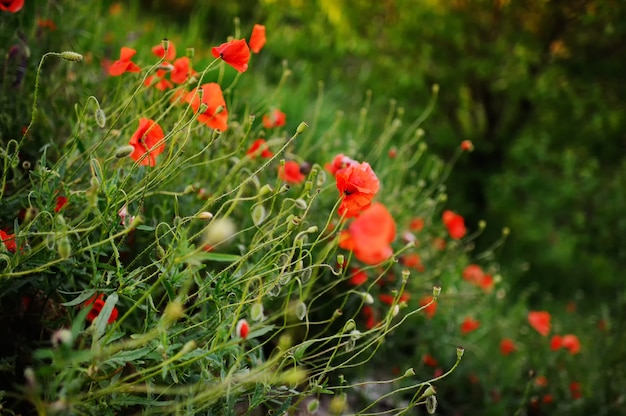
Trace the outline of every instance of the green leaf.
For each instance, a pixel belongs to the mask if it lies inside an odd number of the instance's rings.
[[[89,289],[84,291],[78,296],[72,300],[64,303],[61,303],[62,306],[70,307],[71,306],[75,306],[83,303],[90,298],[91,298],[96,291],[95,289]]]

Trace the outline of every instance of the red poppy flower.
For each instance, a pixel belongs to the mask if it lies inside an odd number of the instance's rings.
[[[461,325],[460,329],[462,335],[466,335],[467,334],[474,331],[480,327],[480,322],[470,317],[466,317]]]
[[[433,367],[437,367],[438,366],[438,362],[433,356],[429,354],[425,354],[423,358],[422,357],[422,362],[427,366]]]
[[[482,268],[478,265],[474,264],[469,264],[471,265],[466,266],[462,274],[463,279],[471,283],[477,283],[481,281],[484,275]]]
[[[269,115],[267,114],[263,115],[262,122],[263,126],[268,129],[273,128],[281,127],[286,125],[286,114],[278,109],[274,109]]]
[[[167,50],[167,54],[162,43],[152,47],[152,53],[159,58],[163,58],[167,61],[171,61],[175,58],[176,54],[176,48],[173,42],[169,41],[168,49]]]
[[[409,229],[414,232],[419,232],[423,229],[424,225],[424,220],[421,218],[417,217],[412,219],[409,225]]]
[[[300,183],[304,181],[306,177],[302,173],[300,169],[300,165],[294,161],[286,161],[284,166],[280,166],[278,171],[278,175],[280,179],[288,183],[292,183],[296,184]]]
[[[392,256],[393,251],[390,245],[395,238],[396,230],[396,226],[392,216],[383,204],[379,203],[373,204],[351,223],[347,230],[342,232],[339,239],[339,247],[344,249],[353,251],[356,258],[364,263],[373,265],[381,262]]]
[[[150,119],[145,118],[141,118],[139,122],[139,126],[131,138],[129,144],[134,147],[134,152],[130,155],[133,160],[138,161],[141,159],[140,163],[141,165],[156,166],[156,157],[164,151],[165,143],[161,142],[164,137],[164,134],[162,129],[157,123]],[[143,156],[147,153],[146,157]]]
[[[203,90],[202,103],[207,105],[206,111],[198,116],[198,121],[214,129],[218,129],[222,131],[226,131],[228,127],[227,121],[228,119],[228,113],[222,91],[220,85],[216,83],[208,83],[201,86]],[[186,100],[189,103],[194,111],[198,112],[201,104],[199,96],[195,89],[187,93]]]
[[[500,345],[500,351],[502,355],[507,356],[516,350],[516,347],[514,341],[508,338],[505,338],[501,340]]]
[[[551,338],[550,345],[551,350],[555,351],[559,350],[562,346],[562,337],[559,335],[555,335]]]
[[[99,295],[94,295],[84,303],[84,307],[91,306],[86,319],[91,322],[95,320],[101,311],[104,306],[105,302],[103,299],[104,293]],[[118,315],[118,311],[116,307],[114,307],[108,320],[109,324],[113,322],[117,319]]]
[[[139,72],[142,70],[135,63],[131,61],[132,57],[136,54],[136,50],[131,48],[126,47],[122,47],[120,53],[120,59],[116,60],[108,69],[109,75],[114,76],[119,76],[126,72]]]
[[[366,320],[365,325],[366,329],[371,329],[375,327],[379,323],[376,318],[376,314],[374,310],[371,306],[367,305],[366,305],[361,309],[361,313],[365,319]]]
[[[571,395],[573,399],[579,399],[582,397],[581,384],[580,382],[571,382],[569,387]]]
[[[463,217],[450,210],[445,210],[442,216],[443,222],[447,229],[449,234],[452,239],[461,239],[466,233],[466,229]]]
[[[538,376],[535,380],[535,384],[540,387],[545,387],[548,385],[548,381],[546,377],[544,376]]]
[[[392,305],[395,299],[394,295],[383,293],[381,294],[379,294],[379,299],[381,302],[386,304],[390,306]]]
[[[550,331],[550,324],[551,316],[548,312],[542,311],[530,311],[528,314],[528,322],[537,332],[543,336],[547,336]]]
[[[250,51],[246,42],[243,38],[239,40],[233,40],[212,48],[212,55],[216,58],[220,58],[241,73],[245,72],[248,67],[248,62],[250,58]]]
[[[273,156],[273,152],[270,151],[264,139],[258,138],[260,139],[255,140],[248,150],[247,150],[246,154],[253,158],[260,156],[263,158],[270,158]]]
[[[356,286],[361,285],[367,282],[368,277],[366,272],[362,270],[354,268],[353,267],[352,272],[352,273],[348,281],[349,284],[352,285]]]
[[[68,199],[64,196],[59,196],[56,201],[55,212],[59,212],[66,204],[67,206]]]
[[[266,42],[266,30],[264,25],[255,24],[252,31],[249,42],[249,47],[253,53],[259,53],[261,49],[262,49]]]
[[[494,281],[493,277],[489,274],[485,274],[478,283],[478,284],[483,290],[483,291],[488,293],[492,290],[494,285]]]
[[[403,265],[409,268],[413,268],[420,272],[424,272],[425,269],[423,263],[422,265],[421,257],[416,253],[411,253],[406,255],[401,258],[401,261]]]
[[[173,68],[170,73],[170,79],[173,83],[177,84],[181,84],[187,81],[189,77],[197,74],[198,73],[191,68],[190,58],[186,57],[182,57],[177,59],[173,62]]]
[[[473,150],[474,148],[473,143],[469,140],[465,140],[461,142],[461,149],[468,152]]]
[[[579,352],[581,347],[580,342],[577,336],[572,334],[567,334],[562,337],[562,347],[568,350],[569,350],[570,354],[574,355],[578,353]]]
[[[343,169],[352,164],[358,164],[358,162],[342,154],[335,156],[335,157],[331,163],[325,163],[325,169],[331,173],[331,174],[336,175],[337,171]]]
[[[372,200],[378,191],[380,186],[378,178],[368,163],[364,162],[359,164],[352,164],[336,172],[336,186],[342,198],[338,211],[339,214],[348,218],[357,216],[364,209],[370,206]]]
[[[15,13],[22,9],[22,8],[24,4],[24,0],[0,0],[0,10]]]
[[[548,404],[549,404],[553,403],[554,399],[552,395],[550,394],[545,394],[542,399],[543,403]]]
[[[54,21],[53,21],[49,19],[44,19],[38,18],[37,21],[37,27],[44,29],[47,29],[51,31],[55,31],[57,27]]]
[[[9,234],[6,232],[2,230],[0,230],[0,240],[4,245],[7,250],[11,252],[15,252],[17,247],[16,244],[15,238],[15,234]]]
[[[432,302],[430,305],[425,307],[424,311],[426,314],[427,318],[431,319],[435,314],[437,309],[437,302]],[[419,301],[419,306],[422,307],[429,304],[433,299],[433,297],[431,296],[424,296],[426,297],[422,297]]]
[[[165,91],[174,87],[174,84],[165,78],[167,72],[161,69],[156,71],[156,76],[158,79],[158,81],[154,82],[154,87],[161,91]],[[155,76],[151,75],[146,78],[144,82],[144,86],[148,87],[152,85],[154,80]]]

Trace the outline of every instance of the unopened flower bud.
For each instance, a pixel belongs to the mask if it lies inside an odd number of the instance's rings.
[[[440,88],[438,83],[437,85],[436,83],[432,85],[431,89],[433,93],[434,94],[438,94]]]
[[[428,414],[434,414],[436,411],[437,405],[437,401],[436,396],[433,395],[426,398],[426,407]]]
[[[457,358],[459,361],[462,357],[464,353],[465,349],[463,347],[459,346],[456,349]]]
[[[510,233],[510,228],[506,227],[504,227],[502,231],[502,235],[504,236],[508,236]]]
[[[220,114],[220,113],[224,111],[225,107],[223,105],[219,105],[215,110],[214,115]]]
[[[465,140],[461,142],[461,146],[460,146],[463,151],[470,152],[474,150],[474,146],[473,143],[469,140]]]
[[[75,62],[79,62],[83,60],[83,56],[81,54],[71,51],[65,51],[60,53],[61,58],[66,60],[69,61]]]
[[[410,271],[406,269],[403,269],[401,273],[402,278],[402,282],[405,283],[407,282],[410,275]]]
[[[320,403],[318,399],[312,399],[312,400],[308,402],[306,408],[308,413],[311,414],[316,414],[319,409]]]
[[[370,305],[374,303],[374,299],[371,294],[365,292],[361,294],[364,303]]]
[[[395,305],[394,305],[391,311],[392,316],[394,317],[398,315],[399,311],[399,305],[397,304]]]
[[[433,298],[437,299],[441,292],[442,288],[440,285],[436,285],[434,286],[433,287]]]
[[[100,128],[104,128],[106,124],[106,115],[102,109],[98,108],[95,112],[94,115],[96,123]]]
[[[68,237],[64,236],[58,240],[57,246],[57,250],[61,259],[68,259],[71,255],[71,245]]]
[[[295,308],[295,313],[299,320],[301,320],[301,321],[306,317],[307,309],[306,305],[302,302],[298,302]]]
[[[237,322],[236,329],[236,336],[243,339],[246,339],[249,333],[250,329],[250,327],[248,323],[245,319],[241,319]]]
[[[209,220],[213,218],[213,214],[207,211],[203,211],[199,213],[198,212],[197,218],[205,220]]]
[[[263,304],[259,302],[253,304],[250,310],[250,315],[252,320],[258,322],[258,321],[262,321],[264,318],[264,311]]]
[[[125,158],[129,156],[133,153],[135,149],[134,146],[130,145],[126,145],[120,147],[116,149],[115,153],[115,157],[119,159]]]
[[[343,414],[346,409],[347,398],[345,393],[341,393],[332,398],[329,404],[329,410],[331,414],[338,415]]]
[[[72,333],[69,329],[63,328],[56,331],[52,334],[51,340],[52,344],[55,348],[62,344],[66,346],[71,346],[73,339]]]
[[[307,123],[303,122],[301,122],[298,126],[296,130],[296,131],[297,134],[301,134],[305,132],[308,128],[309,127]]]
[[[349,332],[355,329],[356,325],[353,319],[349,319],[344,325],[344,332]]]
[[[481,219],[478,223],[478,227],[480,230],[484,230],[485,229],[487,224],[486,225],[486,221],[482,220]]]
[[[171,302],[167,305],[163,314],[163,318],[167,323],[171,323],[175,322],[184,316],[184,311],[181,301],[176,300]]]
[[[197,345],[196,341],[195,340],[191,340],[184,344],[183,348],[180,350],[179,354],[182,355],[186,354],[196,349]]]

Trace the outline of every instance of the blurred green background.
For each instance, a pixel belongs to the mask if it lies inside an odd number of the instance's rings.
[[[366,90],[372,90],[374,111],[369,113],[372,128],[383,124],[390,99],[395,99],[408,115],[417,116],[425,107],[433,83],[441,86],[436,110],[426,124],[426,141],[444,158],[451,155],[463,139],[472,139],[476,148],[472,155],[461,160],[449,180],[449,205],[464,215],[472,229],[483,218],[489,225],[477,244],[480,251],[497,239],[503,227],[511,228],[511,238],[497,255],[507,279],[518,289],[535,286],[537,294],[548,292],[564,300],[581,293],[594,296],[624,291],[623,271],[626,267],[626,185],[626,3],[612,0],[554,0],[534,1],[482,0],[388,0],[375,2],[350,0],[174,1],[146,1],[143,6],[155,13],[168,15],[182,25],[199,17],[208,42],[232,33],[234,15],[247,27],[259,21],[268,27],[268,45],[263,60],[270,82],[278,79],[285,58],[294,70],[293,80],[304,94],[283,104],[292,114],[309,108],[298,100],[314,100],[318,80],[322,80],[336,110],[360,107]]]

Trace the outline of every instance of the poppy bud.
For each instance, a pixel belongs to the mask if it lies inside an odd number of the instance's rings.
[[[241,319],[237,322],[236,329],[236,336],[243,339],[246,339],[249,333],[250,328],[249,325],[245,319]]]
[[[407,282],[410,275],[410,271],[405,269],[401,272],[403,284]]]
[[[179,355],[183,355],[188,353],[196,349],[197,345],[196,341],[192,340],[186,343],[181,350],[180,349]]]
[[[301,321],[306,317],[307,309],[306,305],[302,302],[298,302],[295,309],[295,313],[299,320],[301,320]]]
[[[135,149],[134,146],[130,145],[126,145],[118,148],[115,152],[115,157],[119,159],[125,158],[129,156],[133,153]]]
[[[502,235],[504,236],[508,236],[510,233],[510,228],[506,227],[504,227],[502,231]]]
[[[60,238],[57,244],[57,250],[61,259],[68,259],[71,255],[71,245],[68,237],[64,236],[64,237]]]
[[[331,414],[343,414],[346,409],[346,405],[347,399],[345,392],[341,394],[337,395],[330,401],[329,406],[329,410]]]
[[[433,298],[437,299],[440,294],[442,289],[440,285],[436,285],[434,286],[433,287]]]
[[[364,303],[370,305],[374,303],[374,299],[371,294],[367,293],[363,293],[361,294]]]
[[[397,304],[395,305],[394,305],[391,311],[392,317],[394,317],[398,315],[399,311],[399,305]]]
[[[83,60],[83,56],[81,54],[71,51],[65,51],[60,53],[60,57],[65,60],[75,62],[79,62]]]
[[[320,403],[318,399],[312,399],[312,400],[308,402],[306,408],[308,413],[311,414],[316,414],[319,408],[320,404]]]
[[[209,212],[205,211],[201,212],[197,215],[197,218],[205,220],[209,220],[213,218],[213,214]]]
[[[307,208],[307,204],[305,200],[301,198],[298,198],[294,201],[296,206],[301,209],[304,210]]]
[[[71,346],[73,339],[72,332],[68,329],[64,328],[56,331],[52,334],[51,340],[52,344],[55,348],[62,344],[66,346]]]
[[[426,398],[426,407],[428,414],[434,414],[436,411],[437,405],[437,401],[436,396],[433,395]]]
[[[254,207],[251,214],[253,222],[256,226],[260,226],[264,221],[266,218],[266,210],[262,204],[259,204]]]
[[[169,323],[172,323],[183,317],[184,313],[183,307],[180,301],[173,301],[168,304],[165,309],[163,316],[164,320]]]
[[[431,88],[433,94],[438,94],[439,90],[440,89],[439,84],[433,84]]]
[[[301,134],[305,132],[308,128],[309,127],[307,123],[303,122],[301,122],[298,126],[296,130],[296,131],[297,134]]]
[[[478,227],[481,231],[482,230],[486,228],[486,221],[482,220],[481,219],[478,223]]]
[[[106,124],[106,116],[104,112],[101,108],[99,108],[95,111],[94,115],[96,123],[100,128],[104,128]]]
[[[251,306],[250,315],[253,321],[257,321],[255,322],[262,321],[264,318],[264,309],[262,303],[258,302]]]

